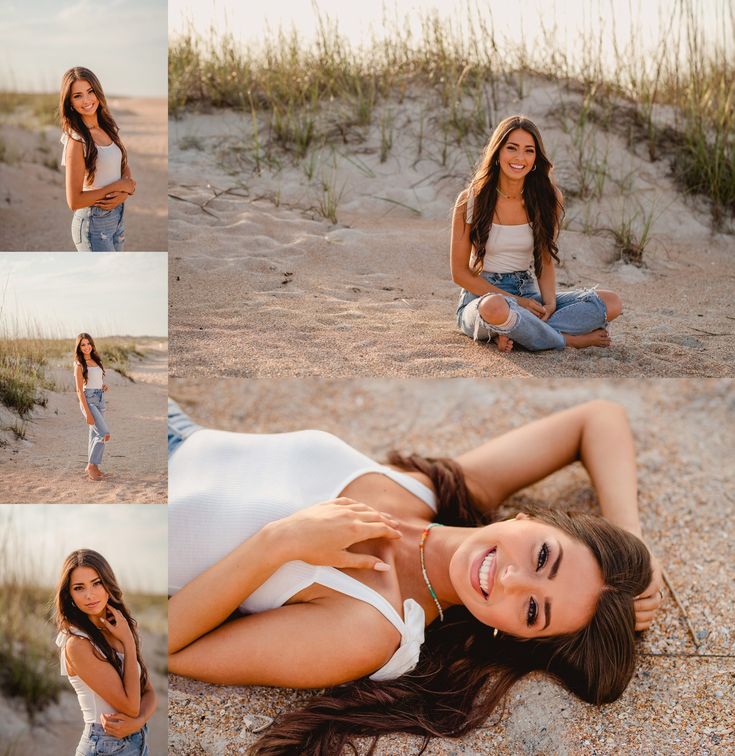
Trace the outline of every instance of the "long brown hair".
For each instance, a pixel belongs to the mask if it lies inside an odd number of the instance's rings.
[[[589,514],[534,510],[528,514],[561,529],[589,547],[600,565],[605,584],[590,624],[575,633],[540,639],[519,639],[504,633],[494,633],[461,605],[447,609],[444,622],[435,621],[429,626],[417,668],[394,681],[376,682],[365,678],[329,690],[309,701],[303,709],[283,715],[251,749],[252,756],[280,756],[293,753],[311,756],[338,756],[355,736],[373,736],[372,754],[380,735],[398,731],[425,736],[423,751],[431,737],[459,737],[484,723],[516,681],[535,670],[545,671],[586,702],[601,704],[614,701],[622,694],[633,674],[635,662],[634,601],[651,580],[650,556],[646,547],[638,538],[598,517]],[[461,467],[453,459],[404,456],[392,451],[387,462],[404,470],[429,475],[439,502],[437,520],[447,524],[474,526],[484,524],[467,487]]]
[[[109,596],[108,604],[121,612],[130,626],[135,643],[137,659],[141,669],[140,685],[142,695],[148,683],[148,673],[140,652],[140,640],[136,622],[124,602],[123,595],[109,564],[98,552],[87,549],[81,549],[73,552],[65,559],[57,586],[54,601],[55,619],[58,629],[73,634],[75,628],[87,634],[91,640],[94,653],[99,658],[110,663],[123,680],[123,663],[100,630],[96,627],[87,614],[77,607],[71,595],[70,582],[73,569],[80,567],[87,567],[95,570]]]
[[[93,361],[102,369],[104,376],[105,372],[101,359],[97,353],[94,341],[90,334],[82,332],[76,337],[75,350],[75,356],[76,362],[80,364],[82,368],[83,382],[86,386],[88,375],[88,369],[85,357],[81,350],[81,341],[86,338],[92,347],[89,357]]]
[[[73,107],[71,101],[71,91],[73,83],[80,80],[86,81],[90,84],[99,103],[96,113],[99,127],[106,133],[119,148],[122,154],[121,167],[121,174],[125,170],[127,163],[127,154],[124,146],[119,137],[119,129],[108,108],[105,96],[101,84],[93,72],[83,67],[73,67],[65,72],[62,79],[59,102],[59,117],[62,129],[67,134],[68,138],[81,139],[84,149],[85,172],[88,185],[92,184],[94,180],[98,150],[89,130],[82,117]]]
[[[523,190],[525,209],[532,229],[534,242],[534,268],[537,278],[541,275],[545,258],[559,262],[558,247],[556,242],[563,213],[563,206],[559,199],[553,177],[553,166],[546,154],[540,132],[534,123],[522,115],[513,115],[501,121],[493,133],[468,188],[468,199],[471,194],[474,200],[470,236],[475,252],[472,270],[476,275],[482,272],[486,246],[495,211],[500,170],[498,159],[499,152],[508,140],[510,133],[516,129],[522,129],[533,137],[536,152],[534,169],[525,176]]]

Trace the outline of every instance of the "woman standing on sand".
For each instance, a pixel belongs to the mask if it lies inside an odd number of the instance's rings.
[[[104,476],[99,468],[104,452],[105,444],[110,441],[111,436],[104,417],[105,407],[104,393],[110,389],[103,381],[105,373],[101,359],[96,350],[93,338],[87,333],[82,333],[77,336],[75,347],[75,359],[74,372],[75,386],[81,410],[88,424],[88,462],[85,471],[91,480],[101,480]]]
[[[66,167],[66,197],[69,208],[74,211],[72,223],[72,236],[77,251],[124,251],[124,201],[135,192],[136,183],[132,178],[125,148],[118,134],[118,126],[109,111],[100,82],[90,70],[82,67],[75,67],[65,72],[61,85],[59,109],[60,120],[63,132],[61,140],[64,145],[61,164]]]
[[[635,670],[635,631],[648,628],[660,603],[661,572],[640,536],[633,441],[623,408],[610,402],[593,401],[547,416],[492,439],[454,459],[391,454],[382,466],[331,434],[313,430],[270,434],[242,434],[200,428],[172,402],[169,412],[169,671],[217,684],[331,689],[284,717],[254,746],[253,754],[341,754],[350,737],[404,731],[427,736],[459,736],[481,725],[516,681],[535,669],[546,671],[586,701],[600,705],[621,696]],[[508,496],[579,459],[587,469],[605,517],[540,509],[505,521],[494,521],[497,508]]]
[[[463,332],[476,340],[497,339],[499,351],[510,352],[515,342],[531,351],[569,347],[609,346],[607,324],[622,312],[622,302],[615,292],[589,289],[557,293],[554,263],[559,261],[557,242],[563,210],[563,198],[552,177],[552,165],[546,155],[539,131],[529,119],[516,114],[501,121],[492,136],[468,189],[459,194],[453,217],[450,259],[452,278],[462,289],[457,310],[457,324]]]
[[[110,565],[99,553],[85,548],[71,553],[63,564],[55,596],[55,619],[59,631],[56,642],[60,650],[61,674],[68,677],[78,697],[85,726],[74,756],[97,756],[101,754],[114,754],[118,756],[148,756],[147,725],[157,706],[157,699],[141,654],[137,624],[124,603],[123,596]]]

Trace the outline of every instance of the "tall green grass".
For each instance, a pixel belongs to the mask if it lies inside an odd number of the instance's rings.
[[[708,196],[716,223],[735,211],[735,2],[724,0],[721,9],[722,40],[715,44],[706,45],[697,0],[676,0],[672,6],[660,5],[672,23],[658,39],[656,56],[643,54],[642,35],[649,33],[646,23],[633,21],[628,42],[616,48],[613,64],[603,58],[603,38],[609,31],[601,27],[580,40],[574,57],[559,45],[559,29],[547,28],[544,43],[535,46],[498,39],[490,8],[467,4],[464,23],[443,21],[435,12],[424,13],[418,34],[412,34],[408,23],[392,22],[385,37],[358,48],[347,41],[334,22],[317,10],[318,32],[315,43],[309,45],[295,32],[278,31],[255,45],[239,45],[232,35],[189,29],[171,42],[169,52],[169,108],[175,117],[192,108],[228,107],[245,111],[257,130],[253,142],[257,171],[276,147],[302,160],[312,146],[321,147],[328,141],[361,141],[360,130],[373,123],[380,102],[401,102],[420,91],[431,95],[430,107],[444,140],[441,162],[446,164],[448,144],[460,144],[469,137],[486,140],[494,124],[507,112],[508,92],[523,97],[536,77],[560,81],[568,94],[582,97],[600,127],[625,131],[633,141],[645,143],[650,160],[666,158],[684,190]],[[585,180],[585,193],[596,194],[602,176],[593,164]],[[381,159],[390,149],[390,128],[381,123]],[[584,139],[580,140],[580,170],[587,170]],[[658,116],[664,107],[671,107],[673,123]],[[422,121],[420,154],[426,130]],[[592,156],[591,161],[600,165],[600,156]]]

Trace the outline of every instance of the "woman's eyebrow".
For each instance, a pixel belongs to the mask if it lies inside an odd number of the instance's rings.
[[[559,552],[557,558],[553,564],[549,573],[549,579],[552,580],[556,577],[563,555],[563,551],[562,546],[560,542],[558,542],[558,548]]]

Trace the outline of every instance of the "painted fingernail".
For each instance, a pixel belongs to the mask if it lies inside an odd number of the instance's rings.
[[[374,569],[377,571],[381,571],[383,572],[388,571],[392,568],[391,567],[390,565],[386,563],[381,561],[382,562],[378,562],[374,565]]]

